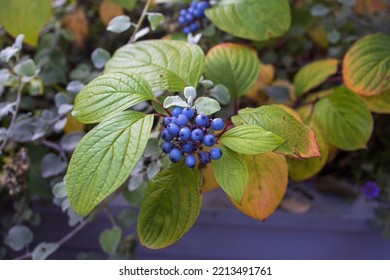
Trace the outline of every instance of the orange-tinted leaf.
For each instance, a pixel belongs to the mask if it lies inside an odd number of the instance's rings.
[[[100,4],[99,9],[99,15],[101,19],[105,26],[107,26],[110,20],[117,16],[123,15],[124,13],[124,9],[120,6],[119,5],[114,3],[109,0],[105,0]]]
[[[214,169],[213,164],[208,164],[207,166],[201,169],[201,175],[203,179],[203,184],[201,188],[202,192],[209,192],[219,187],[218,183],[215,178],[214,173]]]
[[[65,17],[63,23],[65,28],[71,32],[73,34],[74,38],[74,44],[76,47],[80,47],[84,46],[85,41],[87,38],[89,31],[89,25],[88,20],[83,9],[79,8],[77,8]]]
[[[285,194],[287,188],[288,176],[288,169],[285,157],[274,153],[268,153],[252,156],[243,156],[248,168],[249,174],[248,182],[243,196],[239,205],[230,199],[235,206],[241,211],[247,215],[259,220],[264,220],[267,218],[276,210]]]
[[[355,9],[356,13],[359,14],[363,14],[367,13],[369,14],[373,14],[377,12],[384,12],[389,8],[389,4],[387,2],[386,4],[384,0],[356,0]]]
[[[79,131],[84,131],[85,129],[85,128],[84,124],[81,123],[72,116],[70,112],[68,115],[67,113],[67,122],[65,128],[64,126],[64,131],[65,133],[69,133]]]
[[[269,64],[264,64],[260,63],[260,70],[259,75],[255,83],[249,90],[246,95],[255,101],[261,101],[267,98],[266,95],[263,90],[265,86],[270,85],[274,79],[275,74],[275,70],[273,65]]]

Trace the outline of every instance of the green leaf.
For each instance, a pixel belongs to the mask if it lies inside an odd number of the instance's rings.
[[[153,91],[162,90],[169,90],[175,92],[182,92],[186,86],[191,86],[196,87],[204,71],[204,56],[203,52],[199,46],[180,41],[158,40],[149,40],[140,42],[133,44],[127,44],[116,51],[112,58],[107,64],[105,68],[105,72],[122,71],[129,71],[136,72],[142,76],[151,86]]]
[[[216,99],[219,103],[223,105],[227,105],[230,103],[231,97],[229,91],[224,85],[218,84],[219,85],[215,85],[210,91],[210,96]]]
[[[265,41],[282,35],[289,30],[291,22],[291,17],[289,4],[288,0],[222,0],[213,8],[206,10],[206,16],[219,28],[224,31],[232,34],[238,37],[256,41]]]
[[[321,156],[319,150],[316,140],[314,131],[309,127],[300,123],[299,121],[280,107],[273,105],[269,105],[263,106],[254,109],[250,108],[240,110],[238,115],[233,117],[232,120],[235,125],[249,124],[261,126],[262,128],[275,134],[281,138],[286,140],[282,145],[275,150],[275,152],[280,153],[297,158],[308,158]]]
[[[32,59],[28,59],[24,61],[23,61],[16,65],[14,69],[15,73],[21,76],[25,76],[30,77],[34,76],[35,74],[36,69],[34,61]]]
[[[129,108],[130,107],[144,101],[154,99],[153,93],[147,82],[138,74],[129,72],[125,73],[119,72],[114,73],[109,73],[98,77],[92,81],[76,96],[75,103],[75,107],[72,113],[75,118],[83,123],[96,123],[101,121],[111,115]]]
[[[251,155],[245,155],[243,157],[247,166],[249,175],[247,184],[240,204],[232,201],[237,208],[245,214],[251,217],[262,221],[266,219],[276,210],[285,194],[287,188],[288,178],[288,167],[284,156],[273,153],[265,153],[267,154]]]
[[[29,228],[25,226],[21,225],[14,225],[8,232],[5,238],[5,244],[6,244],[12,248],[12,250],[16,251],[20,251],[21,250],[31,243],[33,239],[33,234]]]
[[[354,44],[349,50],[345,56],[343,63],[343,76],[346,86],[358,94],[364,96],[370,96],[382,94],[390,90],[390,47],[390,36],[383,34],[373,34],[365,37]]]
[[[74,153],[70,161],[66,179],[67,192],[73,209],[84,216],[120,186],[127,178],[141,157],[146,146],[150,133],[153,121],[153,116],[131,111],[125,111],[111,117],[101,123],[90,131],[81,141]]]
[[[63,198],[67,197],[67,194],[65,182],[62,181],[54,185],[53,190],[53,195],[57,198]]]
[[[229,43],[225,43],[213,47],[208,53],[206,59],[206,68],[205,73],[206,77],[214,82],[214,84],[222,84],[226,86],[233,98],[237,98],[246,94],[246,93],[256,81],[259,73],[260,66],[260,62],[255,51],[254,50],[243,45]]]
[[[160,13],[148,13],[147,15],[150,26],[152,30],[155,30],[159,25],[161,23],[164,21],[164,15]]]
[[[196,89],[193,87],[185,87],[184,91],[184,95],[187,100],[191,98],[193,101],[196,97],[197,93],[196,94]]]
[[[109,0],[117,4],[130,11],[131,11],[136,7],[137,1],[138,0]]]
[[[41,242],[33,251],[32,255],[32,259],[35,260],[43,260],[47,259],[47,257],[54,253],[59,247],[59,243],[55,243]]]
[[[221,108],[218,102],[214,99],[206,97],[198,97],[200,98],[196,99],[195,106],[197,110],[197,113],[200,114],[210,115],[221,110]]]
[[[167,247],[183,237],[186,232],[190,229],[196,220],[200,212],[202,202],[202,198],[200,194],[200,188],[201,178],[199,170],[188,168],[183,161],[172,165],[157,175],[149,185],[143,200],[138,219],[138,231],[141,244],[149,248],[156,249]]]
[[[91,59],[95,67],[99,69],[103,68],[110,58],[110,53],[104,49],[100,48],[96,48],[92,53],[91,55]]]
[[[40,32],[46,23],[48,23],[52,15],[52,9],[51,0],[0,0],[0,22],[9,33],[14,37],[20,34],[25,34],[25,43],[33,46],[37,46],[39,35]]]
[[[363,96],[361,97],[362,99],[370,110],[375,113],[389,114],[390,112],[390,89],[389,91],[384,93],[380,95],[372,96]]]
[[[135,226],[137,218],[137,213],[133,211],[128,209],[125,209],[121,211],[118,217],[118,222],[119,226],[125,230],[128,230]]]
[[[121,33],[127,30],[131,27],[131,24],[130,17],[129,17],[125,15],[119,15],[121,16],[117,16],[110,20],[107,27],[107,31],[110,31],[114,33]]]
[[[339,61],[336,59],[325,59],[310,63],[306,65],[298,71],[294,78],[294,82],[296,89],[297,95],[302,95],[310,90],[315,88],[324,82],[328,78],[336,73],[337,71]]]
[[[240,203],[243,194],[248,180],[248,172],[246,164],[242,157],[237,153],[225,147],[221,147],[222,151],[222,158],[213,162],[215,178],[220,186],[229,196],[233,198],[235,202]]]
[[[324,133],[324,135],[331,144],[340,149],[350,151],[366,147],[368,141],[371,136],[373,129],[373,119],[371,114],[364,102],[353,92],[344,87],[334,88],[332,93],[317,103],[314,112],[315,121],[319,124]]]
[[[111,229],[106,229],[102,231],[99,237],[99,242],[101,247],[104,252],[110,255],[115,255],[118,246],[122,236],[121,229],[118,227],[114,227]]]
[[[183,108],[188,106],[187,102],[186,102],[179,96],[169,96],[165,98],[163,105],[164,108],[169,108],[175,106],[183,107]]]
[[[243,126],[238,126],[224,133],[220,139],[228,148],[236,152],[243,154],[257,154],[264,153],[275,150],[277,148],[285,142],[285,140],[271,132],[266,130],[260,126],[252,125],[241,125]]]

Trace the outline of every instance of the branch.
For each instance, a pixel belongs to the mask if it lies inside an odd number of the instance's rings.
[[[17,94],[15,102],[15,108],[12,112],[12,116],[10,124],[7,130],[7,132],[0,146],[0,154],[3,149],[8,141],[9,137],[14,125],[15,125],[16,120],[20,105],[21,100],[21,96],[25,83],[22,82],[21,81],[17,91]]]
[[[128,43],[129,44],[131,44],[135,42],[135,39],[136,35],[140,28],[143,22],[147,12],[152,0],[147,0],[146,4],[145,4],[144,8],[140,17],[133,33]]]

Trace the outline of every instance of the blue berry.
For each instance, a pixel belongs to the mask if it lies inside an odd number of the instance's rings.
[[[214,147],[216,148],[212,148],[210,151],[210,155],[211,159],[216,160],[221,158],[222,156],[222,150],[218,147]]]
[[[195,123],[199,126],[201,127],[205,127],[207,125],[208,121],[209,120],[207,116],[203,114],[199,114],[195,119]]]
[[[195,167],[196,163],[196,159],[195,156],[190,154],[191,155],[187,155],[185,159],[185,163],[188,167],[192,168]]]
[[[203,136],[203,131],[200,129],[194,129],[191,134],[191,139],[195,141],[199,141],[202,140]]]
[[[189,35],[190,31],[189,27],[184,27],[183,29],[183,33],[187,35],[188,33]]]
[[[180,12],[180,16],[185,16],[185,15],[187,12],[187,10],[183,9],[181,9]]]
[[[178,19],[179,24],[182,25],[186,24],[187,21],[186,20],[184,16],[180,16]]]
[[[195,17],[200,18],[201,18],[205,15],[203,10],[198,8],[197,8],[193,10],[193,13]]]
[[[167,130],[172,136],[176,136],[179,135],[180,129],[180,128],[177,124],[173,123],[172,123],[168,124],[166,131]]]
[[[208,134],[204,136],[203,141],[204,145],[210,147],[211,147],[215,144],[216,140],[214,136],[215,135],[210,134]]]
[[[183,152],[186,153],[193,153],[194,151],[194,146],[192,142],[189,142],[183,145]]]
[[[182,156],[182,152],[178,149],[176,148],[174,148],[170,151],[169,156],[170,160],[174,163],[176,163],[180,160]]]
[[[182,112],[183,108],[179,107],[176,107],[172,110],[172,114],[174,117],[178,117]]]
[[[190,139],[191,137],[191,129],[187,127],[185,127],[180,130],[179,135],[181,140],[186,141]]]
[[[172,118],[170,117],[165,117],[163,121],[163,125],[166,127],[170,122],[171,124]]]
[[[162,131],[161,135],[162,139],[166,141],[170,141],[173,140],[174,137],[175,136],[171,135],[166,129]]]
[[[190,13],[186,13],[185,18],[187,21],[188,22],[192,22],[194,20],[194,16]]]
[[[198,23],[196,22],[192,23],[189,27],[190,31],[193,32],[197,31],[200,27]]]
[[[197,7],[198,3],[199,2],[193,1],[190,6],[190,8],[194,9],[195,8]]]
[[[197,3],[196,8],[201,10],[204,11],[209,7],[209,3],[205,1],[202,1]]]
[[[187,124],[189,120],[188,119],[186,116],[187,115],[181,114],[177,117],[177,119],[176,124],[180,126],[183,126]]]
[[[208,152],[204,151],[203,151],[199,153],[198,156],[199,159],[202,164],[205,165],[210,162],[210,154]]]
[[[164,153],[168,154],[173,148],[174,147],[173,143],[168,141],[169,142],[165,142],[162,146],[162,149]]]
[[[182,114],[184,114],[189,120],[193,118],[195,114],[195,111],[192,109],[188,107],[186,108],[184,108],[182,112]]]
[[[214,130],[222,130],[224,127],[224,121],[220,118],[216,118],[212,121],[211,126]]]

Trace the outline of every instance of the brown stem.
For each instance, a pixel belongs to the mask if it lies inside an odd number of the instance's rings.
[[[146,4],[145,4],[144,8],[140,17],[133,33],[129,40],[128,44],[130,44],[134,43],[136,35],[140,28],[143,22],[149,7],[151,3],[151,0],[147,0]]]

